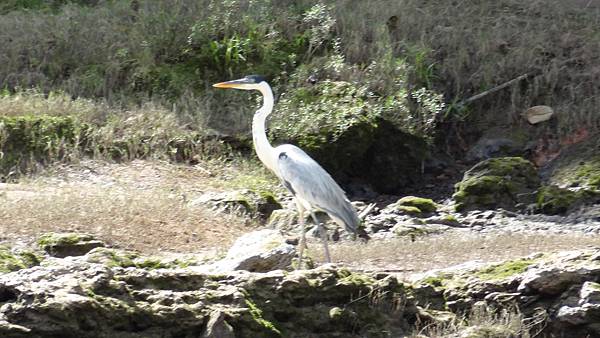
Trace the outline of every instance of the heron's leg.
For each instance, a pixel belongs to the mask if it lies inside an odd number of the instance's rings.
[[[299,254],[298,269],[302,269],[303,261],[303,253],[306,246],[305,225],[304,217],[303,208],[300,204],[301,203],[296,202],[298,211],[299,223],[301,226],[301,236],[299,244]]]
[[[319,234],[323,242],[324,248],[324,252],[326,263],[331,263],[331,259],[328,247],[327,240],[327,236],[326,229],[318,220],[314,212],[315,211],[311,211],[311,216],[315,224],[318,228]]]
[[[304,208],[297,198],[293,198],[296,204],[299,215],[297,216],[299,217],[298,224],[300,224],[302,229],[301,239],[300,244],[301,245],[303,249],[307,249],[306,239],[305,235],[306,231],[305,223]]]

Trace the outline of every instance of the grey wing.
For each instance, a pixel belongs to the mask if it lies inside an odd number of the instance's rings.
[[[356,233],[360,223],[360,221],[353,207],[346,197],[344,192],[328,173],[315,161],[301,149],[292,145],[283,145],[276,148],[278,169],[280,178],[288,190],[297,197],[305,200],[313,206],[326,212],[337,222],[344,226],[349,231]]]

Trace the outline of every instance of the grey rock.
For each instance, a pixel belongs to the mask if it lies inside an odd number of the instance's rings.
[[[580,305],[587,303],[600,304],[600,283],[590,281],[586,281],[581,287],[580,296]]]
[[[215,310],[210,314],[206,329],[202,337],[209,338],[217,337],[220,338],[235,338],[235,333],[233,328],[225,319],[226,317],[224,313],[218,310]]]
[[[559,294],[572,284],[581,282],[583,278],[582,274],[572,271],[567,271],[557,267],[540,270],[533,270],[525,275],[517,289],[520,292],[527,293],[531,293],[533,292],[550,295],[555,295]]]
[[[298,221],[298,214],[295,210],[289,209],[279,209],[272,212],[267,222],[267,227],[273,229],[278,229],[284,231],[289,231],[296,230]]]
[[[423,220],[428,224],[442,224],[450,227],[461,228],[466,226],[461,223],[460,223],[456,217],[440,216],[434,216]]]
[[[229,250],[225,258],[212,264],[208,270],[216,273],[237,270],[245,270],[255,272],[265,272],[280,269],[286,269],[290,267],[293,259],[296,255],[296,250],[294,246],[286,243],[286,237],[282,235],[279,231],[271,229],[263,229],[246,234],[237,239],[233,245]]]

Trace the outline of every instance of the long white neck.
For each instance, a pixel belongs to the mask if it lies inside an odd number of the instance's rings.
[[[273,109],[274,103],[274,99],[272,91],[269,85],[265,82],[261,82],[258,89],[263,95],[263,105],[255,114],[253,118],[252,129],[254,148],[259,158],[266,166],[278,176],[278,172],[276,164],[277,159],[274,153],[274,149],[268,141],[265,128],[266,119]]]

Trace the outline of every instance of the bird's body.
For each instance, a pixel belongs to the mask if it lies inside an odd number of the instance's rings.
[[[314,160],[301,149],[293,145],[287,144],[274,148],[278,154],[278,166],[280,173],[280,177],[286,187],[299,201],[306,210],[310,210],[312,207],[325,212],[337,223],[345,227],[348,232],[356,233],[360,223],[358,216],[350,202],[346,197],[344,192],[328,173]]]
[[[273,109],[274,99],[270,86],[261,78],[257,76],[248,76],[243,79],[220,83],[213,85],[219,88],[233,88],[251,90],[259,90],[263,96],[263,105],[254,115],[252,126],[253,141],[256,153],[265,166],[277,176],[294,197],[299,213],[299,220],[302,226],[302,237],[300,247],[300,262],[302,258],[302,252],[305,241],[304,218],[304,212],[308,211],[319,228],[319,232],[324,242],[326,261],[331,262],[327,246],[325,228],[318,222],[313,209],[317,209],[325,212],[337,223],[345,227],[347,231],[366,237],[364,231],[359,233],[360,219],[344,192],[328,173],[313,159],[301,149],[291,144],[286,144],[273,147],[267,139],[265,127],[266,119]]]

